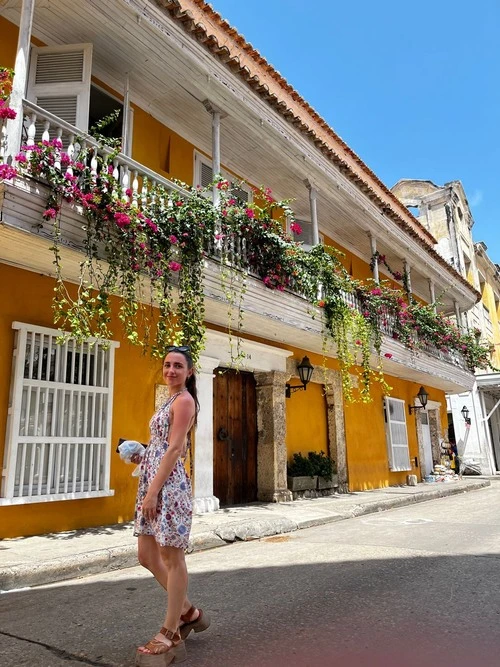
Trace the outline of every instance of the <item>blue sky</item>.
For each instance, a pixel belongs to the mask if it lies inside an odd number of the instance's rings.
[[[389,188],[401,178],[429,179],[439,185],[454,180],[462,180],[474,218],[473,239],[486,242],[491,260],[500,264],[500,46],[500,0],[421,0],[410,3],[393,0],[346,2],[326,0],[212,0],[212,6],[238,30],[284,76],[385,183]]]

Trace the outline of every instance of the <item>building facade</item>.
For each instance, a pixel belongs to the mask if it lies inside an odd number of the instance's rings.
[[[113,0],[103,3],[25,0],[0,11],[0,65],[16,69],[10,103],[18,116],[4,124],[2,139],[3,163],[14,160],[22,145],[60,138],[66,149],[75,138],[95,146],[87,132],[92,123],[119,107],[122,148],[113,164],[138,208],[149,195],[144,183],[158,183],[171,192],[182,192],[181,183],[204,186],[218,174],[243,182],[237,196],[252,206],[252,185],[266,184],[278,198],[294,197],[295,213],[304,230],[306,246],[320,242],[343,251],[343,265],[354,280],[386,281],[406,291],[419,303],[431,302],[437,285],[446,287],[441,312],[468,311],[479,297],[476,289],[435,250],[436,239],[270,65],[208,5],[200,0]],[[447,429],[446,394],[471,390],[475,381],[463,357],[434,347],[408,349],[392,333],[390,319],[384,320],[382,342],[383,373],[390,391],[374,382],[371,403],[345,403],[336,350],[324,348],[320,308],[291,291],[270,290],[258,277],[247,275],[244,318],[240,331],[240,371],[231,370],[233,336],[228,332],[227,295],[220,282],[221,262],[209,255],[203,268],[207,340],[197,369],[201,407],[192,462],[196,511],[203,512],[234,503],[290,500],[286,465],[295,452],[327,451],[337,464],[340,490],[361,490],[403,483],[409,473],[423,479],[439,456],[439,443]],[[20,174],[0,184],[0,372],[0,455],[4,459],[0,507],[1,537],[8,537],[123,522],[132,517],[136,480],[114,451],[120,437],[148,440],[148,420],[162,396],[160,363],[143,355],[120,331],[117,296],[110,297],[114,307],[111,324],[116,334],[109,345],[68,341],[60,346],[51,307],[54,288],[53,221],[42,215],[47,205],[47,184],[32,176]],[[68,294],[76,294],[82,252],[84,219],[80,208],[64,203],[60,215],[62,255]],[[306,354],[315,368],[307,390],[286,395],[286,383],[297,381],[297,365]],[[425,411],[413,409],[420,386],[430,395]],[[401,274],[384,271],[385,266],[399,267]]]
[[[447,395],[450,437],[455,439],[462,457],[476,463],[478,468],[485,474],[494,474],[500,470],[500,436],[498,407],[500,396],[500,373],[494,370],[500,368],[500,268],[488,257],[486,245],[482,242],[475,243],[473,237],[474,222],[462,184],[457,180],[440,187],[431,182],[405,179],[397,183],[392,190],[400,200],[412,210],[418,219],[435,236],[439,253],[480,292],[481,298],[475,306],[464,312],[456,305],[456,317],[463,328],[477,332],[478,338],[491,348],[491,368],[487,370],[477,370],[476,383],[472,391]],[[470,425],[465,422],[462,412],[464,407],[469,411]]]

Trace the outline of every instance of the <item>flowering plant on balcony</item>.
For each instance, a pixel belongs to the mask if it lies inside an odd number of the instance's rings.
[[[5,146],[5,140],[6,136],[4,132],[7,120],[16,118],[16,111],[9,106],[9,100],[12,89],[13,70],[5,67],[0,67],[0,180],[12,180],[16,175],[16,169],[3,161]]]
[[[430,344],[444,349],[461,351],[473,368],[485,362],[486,353],[477,340],[465,337],[431,307],[408,301],[407,295],[382,283],[355,281],[341,264],[339,251],[321,244],[307,252],[286,233],[285,219],[294,220],[289,201],[274,201],[268,189],[259,189],[251,205],[235,198],[231,184],[219,177],[215,183],[220,198],[217,206],[209,198],[213,186],[203,189],[179,184],[175,191],[142,179],[131,186],[121,178],[117,167],[118,149],[100,151],[96,145],[76,146],[65,152],[59,138],[23,147],[16,159],[21,172],[49,183],[50,193],[43,216],[53,229],[56,280],[54,312],[56,322],[79,340],[95,336],[104,339],[111,338],[111,295],[120,297],[119,314],[127,339],[161,357],[168,344],[189,343],[196,360],[204,346],[204,261],[208,254],[219,262],[231,319],[233,309],[237,311],[237,328],[241,330],[247,274],[257,276],[269,290],[290,290],[310,301],[314,318],[321,312],[325,353],[330,340],[339,359],[346,400],[353,398],[351,373],[356,365],[360,368],[360,399],[369,401],[371,381],[383,382],[382,367],[371,368],[372,350],[380,356],[383,334],[392,336],[412,350]],[[63,279],[61,213],[63,201],[76,207],[85,215],[85,245],[76,297],[70,293]]]

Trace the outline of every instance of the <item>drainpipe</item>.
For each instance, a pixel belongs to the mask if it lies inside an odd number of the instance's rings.
[[[12,159],[20,150],[22,136],[23,118],[23,100],[26,94],[28,75],[31,37],[34,11],[35,0],[23,0],[22,4],[16,57],[14,68],[15,73],[13,83],[12,91],[10,97],[9,106],[15,110],[17,114],[16,119],[8,121],[7,130],[6,153],[6,157]]]

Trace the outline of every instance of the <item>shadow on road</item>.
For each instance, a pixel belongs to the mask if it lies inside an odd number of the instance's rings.
[[[214,617],[211,630],[188,640],[189,665],[204,667],[289,667],[315,665],[341,665],[345,667],[411,667],[419,665],[467,667],[500,665],[500,612],[499,553],[476,556],[434,556],[360,560],[274,567],[266,558],[252,567],[238,567],[238,545],[230,569],[191,574],[191,598]],[[119,572],[117,581],[94,577],[62,585],[7,594],[0,597],[0,663],[5,667],[25,665],[48,667],[68,665],[132,666],[136,645],[148,639],[161,626],[165,597],[154,580],[133,570]]]

